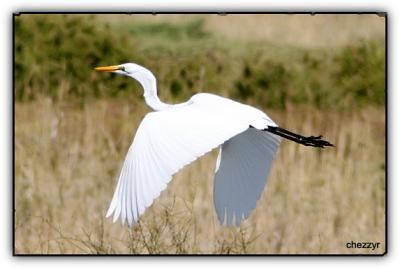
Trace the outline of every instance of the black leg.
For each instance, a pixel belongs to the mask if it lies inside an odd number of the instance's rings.
[[[282,128],[278,127],[273,127],[269,126],[268,128],[264,129],[264,130],[293,141],[306,146],[320,147],[323,148],[326,146],[334,146],[334,145],[327,141],[322,139],[321,140],[322,136],[311,136],[307,137],[294,133]]]

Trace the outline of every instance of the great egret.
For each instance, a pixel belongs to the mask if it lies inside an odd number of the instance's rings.
[[[281,128],[263,112],[253,107],[222,97],[207,93],[197,93],[186,102],[174,105],[163,103],[157,96],[156,78],[148,69],[133,63],[94,68],[98,71],[111,72],[130,77],[136,80],[142,85],[146,104],[154,111],[147,114],[141,122],[125,159],[106,218],[114,213],[113,222],[121,218],[121,222],[132,226],[166,187],[172,176],[183,167],[216,147],[220,147],[215,170],[214,193],[214,204],[220,224],[239,226],[242,220],[247,218],[255,206],[262,193],[272,161],[280,143],[280,136],[304,145],[316,147],[333,146],[319,136],[304,137]]]

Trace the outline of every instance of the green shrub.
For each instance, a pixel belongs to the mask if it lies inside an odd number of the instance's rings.
[[[347,100],[350,104],[355,99],[359,103],[375,103],[381,105],[385,103],[385,55],[384,44],[377,41],[372,41],[368,42],[363,42],[357,45],[349,46],[343,49],[343,50],[335,59],[339,65],[339,69],[334,73],[335,81],[343,91],[340,97],[343,100]]]
[[[284,108],[287,103],[296,104],[309,104],[321,108],[335,108],[344,109],[367,104],[380,105],[385,104],[385,58],[384,45],[374,40],[360,42],[344,48],[334,53],[325,52],[321,53],[311,51],[303,52],[303,56],[295,61],[289,62],[258,55],[246,60],[242,68],[242,73],[235,81],[232,95],[240,99],[261,106]]]
[[[256,60],[251,63],[247,62],[244,64],[242,76],[235,83],[236,97],[241,100],[251,99],[256,100],[257,104],[269,107],[278,107],[282,108],[285,106],[287,90],[289,84],[291,74],[285,64],[268,59],[259,62]]]
[[[111,90],[105,94],[105,82],[110,79],[93,72],[94,66],[115,64],[125,62],[129,59],[141,59],[135,52],[135,40],[112,32],[107,26],[100,27],[94,16],[68,15],[22,15],[15,18],[15,90],[17,100],[33,99],[38,95],[48,95],[55,99],[64,98],[71,96],[92,96],[113,95],[116,91],[126,89],[126,83],[122,80],[113,80]]]
[[[160,23],[142,24],[138,24],[133,27],[129,27],[129,32],[134,35],[147,36],[151,38],[156,37],[174,41],[181,41],[184,39],[201,39],[211,36],[204,28],[204,20],[195,20],[185,24],[179,24]]]
[[[324,49],[281,48],[269,43],[239,43],[234,40],[226,40],[207,31],[202,20],[196,20],[180,24],[135,22],[128,24],[108,24],[99,21],[95,16],[81,15],[24,15],[15,17],[15,94],[18,101],[28,100],[45,95],[55,99],[77,99],[110,97],[131,95],[138,99],[142,92],[138,84],[133,82],[128,78],[115,78],[92,71],[94,66],[134,62],[145,66],[154,72],[157,78],[160,97],[170,102],[181,102],[198,92],[204,91],[219,94],[262,107],[283,108],[288,104],[304,104],[324,108],[336,108],[345,109],[366,104],[384,105],[385,96],[385,49],[382,41],[364,40],[346,47],[334,50]]]

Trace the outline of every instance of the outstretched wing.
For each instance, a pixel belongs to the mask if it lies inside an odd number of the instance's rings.
[[[280,143],[280,138],[273,134],[253,128],[249,128],[248,130],[237,135],[224,143],[221,148],[218,158],[214,186],[214,203],[220,223],[223,224],[225,221],[228,226],[235,224],[239,226],[242,220],[248,217],[250,213],[254,208],[263,191],[271,164]]]
[[[139,217],[167,185],[173,175],[184,166],[223,143],[232,137],[248,129],[249,125],[244,121],[236,118],[223,108],[218,109],[206,107],[201,102],[159,112],[153,112],[146,115],[139,127],[133,142],[130,147],[123,165],[112,201],[107,213],[107,217],[114,213],[114,223],[119,217],[124,225],[126,220],[130,226],[137,221]]]

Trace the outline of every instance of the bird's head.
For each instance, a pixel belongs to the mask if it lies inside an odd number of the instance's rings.
[[[139,65],[134,63],[125,63],[125,64],[109,66],[97,67],[95,69],[96,71],[107,72],[117,73],[118,74],[128,76],[133,76],[136,74],[141,73],[145,73],[150,72],[150,71]]]
[[[144,90],[145,95],[152,93],[156,94],[156,79],[152,72],[140,65],[133,63],[127,63],[123,64],[110,66],[98,67],[95,68],[96,71],[106,72],[110,72],[130,77],[138,81],[142,86]]]

